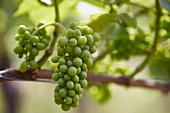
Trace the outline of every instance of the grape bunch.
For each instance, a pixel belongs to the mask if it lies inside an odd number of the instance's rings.
[[[58,63],[58,66],[55,72],[52,76],[52,79],[58,83],[56,87],[55,88],[54,93],[55,103],[62,106],[61,107],[64,111],[68,111],[72,106],[74,108],[78,106],[79,102],[79,101],[82,97],[83,88],[85,88],[88,84],[86,79],[87,75],[88,68],[92,66],[93,64],[92,56],[91,54],[95,53],[97,49],[97,43],[100,39],[100,35],[97,33],[93,33],[93,29],[87,26],[78,26],[74,23],[70,25],[70,29],[67,32],[67,33],[65,37],[59,37],[58,41],[57,50],[58,56],[53,57],[52,60],[53,63]]]
[[[16,47],[14,49],[14,53],[18,55],[19,58],[25,58],[25,60],[20,64],[19,71],[23,73],[25,72],[30,68],[34,69],[38,67],[38,65],[36,61],[35,62],[35,58],[39,53],[39,51],[43,50],[48,47],[49,43],[51,37],[50,36],[46,34],[46,32],[45,28],[39,29],[40,27],[44,25],[44,21],[43,23],[42,21],[37,24],[36,28],[32,27],[27,27],[24,25],[20,25],[18,29],[18,33],[15,35],[15,39],[18,43]]]

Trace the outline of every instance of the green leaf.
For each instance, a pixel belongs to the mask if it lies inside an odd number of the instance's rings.
[[[83,1],[88,3],[94,5],[94,6],[103,7],[103,2],[102,4],[101,0],[83,0]]]
[[[45,6],[52,6],[52,1],[50,0],[38,0],[39,3]]]
[[[161,5],[168,11],[170,12],[170,0],[159,0]]]
[[[90,26],[92,28],[93,28],[94,31],[99,32],[103,31],[110,23],[115,22],[116,18],[115,20],[116,14],[117,13],[107,13],[103,14],[96,14],[91,16],[91,20],[89,24],[87,25]]]
[[[118,20],[127,25],[134,27],[138,26],[137,25],[136,19],[135,19],[131,17],[125,13],[122,13],[118,15],[117,18]]]

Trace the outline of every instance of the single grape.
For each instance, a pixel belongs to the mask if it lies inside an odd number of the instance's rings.
[[[77,102],[72,102],[71,106],[74,108],[78,107],[79,103]]]
[[[61,65],[60,67],[60,71],[64,73],[67,72],[68,67],[65,65]]]
[[[75,38],[71,38],[69,41],[69,45],[72,46],[76,46],[77,44],[77,40]]]
[[[41,21],[37,23],[37,27],[43,26],[45,23],[44,21]]]
[[[36,48],[32,48],[30,52],[31,55],[36,56],[37,56],[39,52],[38,51]]]
[[[80,74],[81,70],[81,67],[77,67],[77,74]]]
[[[95,53],[97,49],[96,45],[92,45],[92,47],[91,45],[89,50],[91,54]]]
[[[77,93],[72,89],[71,89],[69,90],[68,91],[68,95],[72,97]]]
[[[92,35],[88,35],[87,37],[86,35],[87,41],[88,46],[89,45],[93,45],[94,41],[94,39]]]
[[[73,62],[71,61],[67,61],[67,64],[65,64],[69,67],[73,66]]]
[[[77,43],[80,45],[85,45],[87,42],[87,38],[84,36],[79,36],[78,39]]]
[[[94,33],[93,36],[95,42],[101,41],[100,40],[100,35],[98,33]]]
[[[73,48],[73,51],[74,55],[78,56],[79,55],[81,54],[81,48],[77,46]]]
[[[68,70],[68,74],[71,76],[75,76],[77,72],[77,69],[74,67],[69,67]]]
[[[59,92],[59,91],[61,88],[58,84],[55,88],[54,92]]]
[[[84,60],[84,63],[88,66],[86,67],[91,67],[93,65],[93,61],[90,57],[90,59]]]
[[[64,52],[64,48],[60,47],[58,47],[57,50],[58,56],[63,56]]]
[[[22,34],[23,39],[28,39],[32,36],[31,35],[29,31],[25,31],[23,35]]]
[[[89,50],[90,47],[88,45],[84,45],[83,48],[83,50]]]
[[[46,35],[46,31],[44,27],[43,29],[39,30],[38,32],[39,36],[40,34],[41,36]]]
[[[67,45],[65,49],[66,54],[67,53],[71,53],[73,51],[73,47],[69,45]]]
[[[67,111],[70,109],[71,105],[70,104],[66,104],[64,101],[61,106],[62,110]]]
[[[59,105],[61,105],[63,103],[63,99],[62,98],[60,99],[55,99],[55,103]]]
[[[78,102],[79,100],[79,96],[76,94],[72,99],[73,102]]]
[[[15,47],[13,51],[17,54],[23,54],[24,52],[24,48],[22,46],[19,46]]]
[[[65,103],[67,104],[71,104],[72,102],[72,98],[68,96],[66,97],[65,98]]]
[[[79,67],[82,65],[82,60],[79,58],[77,57],[73,59],[73,65]]]
[[[59,73],[55,73],[52,75],[52,79],[55,81],[58,81],[60,77],[59,78]]]
[[[81,86],[79,83],[75,83],[74,88],[75,92],[76,91],[80,90]]]
[[[71,80],[71,77],[67,74],[64,75],[64,80],[67,81]]]
[[[68,27],[71,29],[75,29],[75,28],[77,25],[77,23],[73,23]]]
[[[81,70],[87,72],[88,71],[87,66],[84,62],[81,67]]]
[[[72,81],[68,81],[66,84],[67,88],[72,89],[74,87],[74,83]]]
[[[85,88],[87,85],[88,84],[86,79],[82,79],[84,80],[80,80],[79,82],[82,88]]]
[[[32,69],[34,69],[38,68],[38,65],[36,61],[32,60],[29,62],[29,64]]]
[[[64,87],[66,83],[66,81],[62,78],[61,77],[58,81],[59,86]]]
[[[59,92],[55,92],[54,97],[54,98],[58,100],[63,98],[59,95]]]
[[[59,72],[59,77],[62,78],[63,78],[65,74],[61,72]]]
[[[91,53],[87,50],[83,50],[81,53],[81,58],[84,60],[90,59],[91,57]]]
[[[44,47],[46,47],[44,43],[37,43],[36,45],[38,50],[42,50],[46,48]]]
[[[64,37],[60,37],[58,40],[58,45],[61,46],[66,46],[68,43],[68,39]]]
[[[82,94],[83,90],[81,87],[80,89],[75,92],[78,94]]]
[[[20,25],[18,29],[18,33],[21,34],[25,33],[25,32],[27,29],[28,28],[24,25]]]
[[[77,38],[82,35],[81,31],[79,29],[75,29],[73,33],[73,35],[76,39]]]
[[[81,71],[79,75],[80,79],[86,79],[87,77],[87,73],[83,71]]]
[[[26,72],[28,68],[28,64],[27,61],[24,61],[20,64],[19,71],[22,73]]]
[[[59,57],[57,56],[54,57],[50,60],[54,63],[58,63],[59,61]]]
[[[49,40],[45,38],[43,38],[42,37],[41,42],[45,44],[46,48],[49,44]]]
[[[59,90],[59,95],[62,97],[66,97],[67,95],[67,89],[65,88],[63,88]]]
[[[79,77],[76,75],[72,77],[72,81],[75,83],[79,82]]]
[[[40,42],[39,41],[39,37],[37,36],[33,36],[30,38],[30,42],[33,44]]]
[[[18,41],[21,37],[21,35],[20,34],[16,34],[15,36],[15,40]]]
[[[51,40],[51,36],[47,35],[43,35],[43,38],[48,40],[49,42]]]
[[[69,29],[67,33],[67,36],[69,39],[74,37],[73,33],[75,32],[71,29]]]
[[[26,51],[30,51],[32,48],[32,44],[30,43],[26,44],[25,47]]]
[[[82,35],[84,36],[89,34],[90,32],[90,28],[87,26],[83,26],[81,29]]]
[[[60,66],[61,65],[66,64],[66,60],[64,58],[60,58],[59,61]]]

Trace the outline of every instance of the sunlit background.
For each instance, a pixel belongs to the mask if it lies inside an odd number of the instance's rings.
[[[158,91],[149,89],[141,88],[137,88],[120,86],[115,84],[110,84],[109,88],[111,96],[107,101],[99,102],[97,100],[102,94],[96,86],[91,87],[88,91],[86,90],[84,91],[82,99],[78,108],[72,109],[66,113],[69,113],[128,113],[170,113],[170,95],[166,95]],[[0,63],[4,65],[1,69],[10,67],[18,68],[20,62],[21,62],[13,52],[13,48],[16,43],[14,37],[17,31],[17,27],[21,24],[24,24],[28,26],[32,26],[41,20],[48,22],[54,21],[54,7],[45,7],[41,5],[35,0],[0,0],[0,59]],[[59,106],[55,104],[53,96],[53,92],[56,84],[52,83],[34,82],[10,82],[10,85],[15,89],[10,92],[12,98],[18,98],[16,102],[16,113],[64,113]],[[69,24],[73,21],[79,22],[83,25],[89,22],[91,18],[91,15],[98,13],[103,13],[108,12],[108,8],[101,8],[79,0],[65,0],[59,5],[60,20],[67,29]],[[125,69],[131,67],[128,73],[134,69],[143,59],[143,57],[134,57],[127,61],[119,61],[110,63],[108,68],[105,64],[111,61],[108,56],[104,60],[99,63],[99,68],[107,70],[107,74],[112,74],[112,67],[117,68],[122,67]],[[12,112],[7,112],[12,108],[8,108],[9,103],[8,103],[6,98],[6,94],[3,88],[5,83],[0,83],[0,113],[14,113]],[[137,24],[146,32],[149,32],[149,29],[146,24],[154,20],[152,13],[147,15],[151,17],[148,21],[148,17],[144,16],[137,20]],[[153,4],[154,0],[147,1],[139,0],[132,0],[132,1],[141,3],[149,7]],[[139,74],[138,78],[149,79],[146,75],[150,74],[147,68]],[[118,11],[118,13],[125,12],[127,11],[127,5],[121,7]],[[49,34],[53,32],[53,28],[51,27],[47,29]],[[54,67],[50,66],[50,59],[44,67]],[[109,97],[109,94],[104,94]],[[133,29],[131,30],[132,34],[133,34]],[[15,90],[17,90],[17,94],[16,94]]]

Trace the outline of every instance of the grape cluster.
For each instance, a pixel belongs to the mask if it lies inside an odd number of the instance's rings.
[[[54,92],[55,103],[62,106],[61,107],[64,111],[68,111],[72,106],[74,108],[78,106],[79,102],[79,101],[82,97],[83,88],[85,88],[88,84],[86,79],[87,75],[88,67],[92,67],[93,62],[91,54],[95,53],[97,49],[96,43],[100,40],[100,35],[97,33],[93,33],[93,31],[90,27],[86,26],[78,26],[74,23],[70,25],[70,29],[67,31],[67,35],[64,37],[60,37],[58,40],[57,50],[58,56],[53,57],[52,60],[53,63],[58,63],[58,66],[55,72],[52,76],[53,80],[58,82]]]
[[[18,33],[15,36],[15,40],[19,42],[18,43],[16,47],[14,49],[14,53],[18,55],[19,58],[25,58],[25,62],[24,60],[20,65],[19,70],[21,72],[26,72],[28,68],[30,68],[34,69],[38,67],[38,65],[36,61],[35,62],[35,57],[38,55],[40,50],[44,50],[49,44],[50,39],[51,37],[46,34],[46,32],[45,28],[39,29],[38,28],[44,25],[44,21],[43,23],[42,21],[37,24],[36,28],[32,27],[27,27],[24,25],[20,25],[18,29]]]

